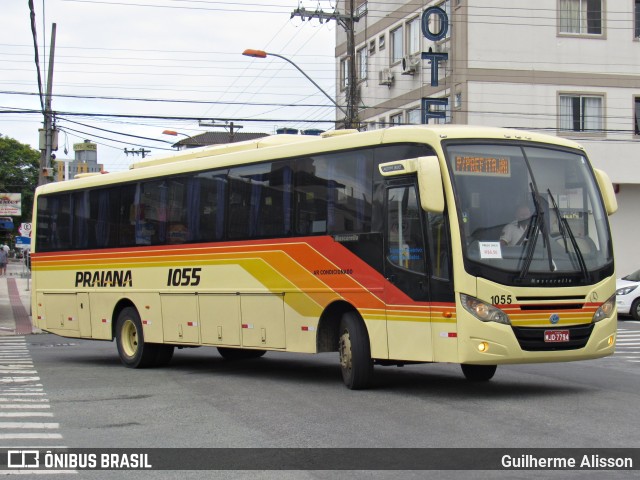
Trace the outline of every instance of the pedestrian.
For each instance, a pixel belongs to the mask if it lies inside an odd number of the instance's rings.
[[[0,276],[6,275],[6,271],[8,259],[8,255],[5,249],[4,248],[0,248]]]

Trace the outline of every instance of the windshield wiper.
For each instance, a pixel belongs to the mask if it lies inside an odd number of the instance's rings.
[[[551,254],[551,247],[549,238],[544,219],[544,211],[540,204],[540,196],[532,181],[529,185],[532,194],[535,211],[535,214],[533,215],[525,235],[529,235],[527,238],[526,251],[526,255],[524,259],[519,277],[521,281],[528,273],[532,262],[539,234],[542,233],[543,241],[543,247],[546,247],[548,255],[549,269],[551,272],[556,270]]]
[[[551,200],[553,209],[558,219],[558,227],[564,243],[566,253],[569,253],[567,242],[567,236],[568,236],[575,253],[581,273],[582,273],[585,280],[589,281],[589,272],[582,252],[579,247],[574,234],[566,218],[562,217],[559,209],[554,197],[549,188],[547,191]]]

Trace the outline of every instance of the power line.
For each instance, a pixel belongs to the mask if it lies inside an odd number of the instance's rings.
[[[66,98],[89,99],[111,100],[144,102],[157,103],[179,103],[198,104],[221,105],[261,106],[292,107],[333,107],[332,105],[314,104],[274,103],[246,102],[213,101],[199,100],[169,99],[140,98],[130,97],[103,96],[91,95],[53,94],[54,97]],[[4,94],[33,96],[38,94],[26,92],[22,92],[0,91],[0,94]]]

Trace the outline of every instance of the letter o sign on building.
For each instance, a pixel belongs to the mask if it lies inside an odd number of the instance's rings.
[[[423,13],[421,23],[423,36],[434,42],[441,40],[446,36],[448,29],[448,17],[445,11],[439,7],[433,6],[427,8]],[[429,28],[429,20],[432,15],[437,15],[439,18],[440,32],[432,32]]]

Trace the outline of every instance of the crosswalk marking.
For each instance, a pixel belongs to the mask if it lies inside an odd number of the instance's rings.
[[[19,412],[21,411],[15,412],[0,412],[0,418],[10,418],[33,417],[53,417],[53,413],[49,412]]]
[[[640,363],[640,331],[636,330],[632,330],[619,325],[616,340],[616,348],[613,357],[608,357],[618,360],[631,363]],[[632,322],[624,322],[626,324]],[[636,323],[640,323],[640,322],[633,322]]]
[[[59,429],[59,423],[49,423],[27,422],[0,422],[0,429],[55,429]]]
[[[35,448],[42,449],[67,448],[62,442],[63,436],[59,433],[60,423],[53,421],[55,416],[30,354],[24,337],[0,337],[0,449]],[[49,471],[30,471],[5,469],[0,474],[16,474],[53,473]],[[78,472],[63,470],[55,473],[76,473]]]

